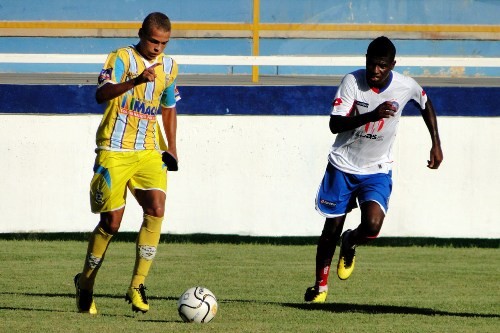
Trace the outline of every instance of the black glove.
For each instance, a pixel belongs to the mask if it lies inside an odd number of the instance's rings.
[[[162,153],[162,160],[165,164],[167,167],[168,171],[178,171],[178,162],[176,158],[171,154],[168,152],[166,151]]]

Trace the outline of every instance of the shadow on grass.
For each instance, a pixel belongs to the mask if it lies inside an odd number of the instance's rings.
[[[142,319],[137,317],[142,314],[123,314],[123,315],[104,313],[98,313],[97,317],[98,316],[114,318],[136,318],[139,320],[137,321],[146,322],[169,323],[183,323],[182,319],[176,320],[162,320]],[[76,313],[76,311],[70,311],[58,309],[47,309],[39,308],[17,307],[8,307],[0,306],[0,310],[15,311],[38,312],[42,312],[65,313]],[[83,313],[81,315],[91,316],[90,315]]]
[[[282,303],[283,306],[304,310],[329,311],[329,312],[342,313],[352,312],[356,313],[379,314],[405,314],[416,315],[439,316],[464,317],[496,318],[500,318],[500,314],[486,314],[462,312],[452,312],[433,309],[406,306],[388,305],[374,305],[364,304],[342,303],[307,304],[305,303]]]
[[[12,306],[0,306],[0,310],[20,311],[37,312],[46,312],[67,313],[76,313],[76,311],[70,311],[59,309],[58,309],[50,308],[52,309],[42,308],[18,307]],[[114,317],[128,317],[133,318],[134,316],[133,314],[129,315],[123,315],[103,314],[99,313],[99,316]]]
[[[325,303],[321,304],[301,303],[292,303],[272,302],[252,300],[225,300],[219,299],[218,302],[227,304],[234,303],[243,303],[268,304],[310,311],[326,311],[336,313],[347,313],[386,314],[401,314],[435,316],[440,316],[461,317],[468,318],[472,317],[485,318],[500,318],[500,314],[491,314],[464,312],[455,312],[445,311],[428,308],[423,308],[407,306],[343,303]],[[28,292],[24,293],[18,292],[0,292],[0,295],[42,297],[60,297],[73,298],[76,296],[72,293],[38,293]],[[0,310],[46,311],[51,312],[68,312],[58,309],[41,309],[17,307],[10,307],[0,306]],[[179,296],[149,296],[147,299],[152,300],[177,301]],[[96,298],[124,299],[124,295],[110,294],[95,294]],[[117,315],[103,314],[105,316],[115,316]],[[135,317],[132,315],[123,315],[126,317]]]
[[[0,292],[0,295],[12,295],[10,296],[17,295],[22,296],[43,297],[65,297],[74,298],[76,294],[72,293],[44,293],[22,292]],[[97,293],[93,295],[97,298],[125,299],[125,291],[123,295],[119,294],[105,294]],[[155,300],[167,300],[171,301],[173,300],[177,301],[179,297],[169,296],[165,297],[159,296],[148,296],[148,299]]]
[[[39,297],[60,298],[75,298],[75,294],[71,293],[44,293],[22,292],[0,292],[0,295],[17,296]],[[0,306],[0,310],[21,311],[49,312],[66,313],[75,313],[75,311],[70,311],[54,308],[49,309],[45,308],[37,308],[9,306]],[[154,320],[137,318],[141,313],[119,315],[100,312],[98,315],[106,317],[121,317],[136,318],[140,321],[150,322],[173,323],[182,323],[182,320],[171,321],[167,320]],[[95,294],[95,298],[125,299],[124,295],[110,294]],[[178,297],[169,296],[167,297],[149,296],[148,300],[156,300],[177,301]]]

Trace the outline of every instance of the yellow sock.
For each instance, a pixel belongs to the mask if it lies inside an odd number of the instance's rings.
[[[159,243],[163,218],[164,217],[156,217],[144,214],[144,220],[138,235],[137,242],[136,260],[130,287],[138,288],[140,284],[144,284],[145,279],[147,276],[153,260],[156,254],[157,247]]]
[[[92,233],[90,237],[85,261],[84,266],[80,280],[80,286],[81,288],[90,290],[93,289],[96,274],[103,261],[105,253],[113,235],[109,234],[103,230],[100,226],[97,226]]]

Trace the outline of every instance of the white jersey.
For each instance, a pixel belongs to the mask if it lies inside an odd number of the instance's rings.
[[[346,116],[353,116],[373,111],[376,107],[386,101],[391,101],[397,110],[394,117],[380,119],[379,121],[368,123],[353,130],[338,133],[330,151],[329,158],[330,163],[343,172],[354,174],[364,174],[387,173],[392,169],[392,149],[402,111],[408,101],[413,100],[424,110],[427,99],[426,93],[418,83],[413,79],[396,72],[392,71],[389,78],[389,82],[385,88],[379,90],[370,88],[367,82],[365,69],[360,69],[345,76],[342,81],[336,93],[332,106],[331,115]]]

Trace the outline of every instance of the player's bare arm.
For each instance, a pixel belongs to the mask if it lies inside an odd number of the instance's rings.
[[[158,63],[156,63],[151,66],[145,70],[137,77],[117,84],[108,83],[102,86],[97,89],[95,97],[98,104],[100,104],[113,99],[123,94],[127,91],[134,88],[136,86],[148,82],[152,82],[157,77],[154,70],[156,66],[161,65]]]
[[[164,130],[166,136],[168,147],[168,151],[178,160],[177,153],[176,143],[177,121],[177,114],[175,106],[170,108],[162,108],[162,119]]]
[[[379,120],[385,118],[393,117],[396,111],[397,111],[391,102],[387,101],[376,107],[373,111],[363,114],[352,116],[344,116],[332,115],[330,119],[329,126],[332,133],[335,134],[351,130],[370,122],[374,122]]]
[[[429,132],[431,137],[432,145],[429,158],[427,167],[431,169],[438,169],[443,159],[443,153],[441,148],[441,144],[439,135],[436,115],[430,98],[428,98],[425,107],[425,109],[421,110],[421,113]]]

